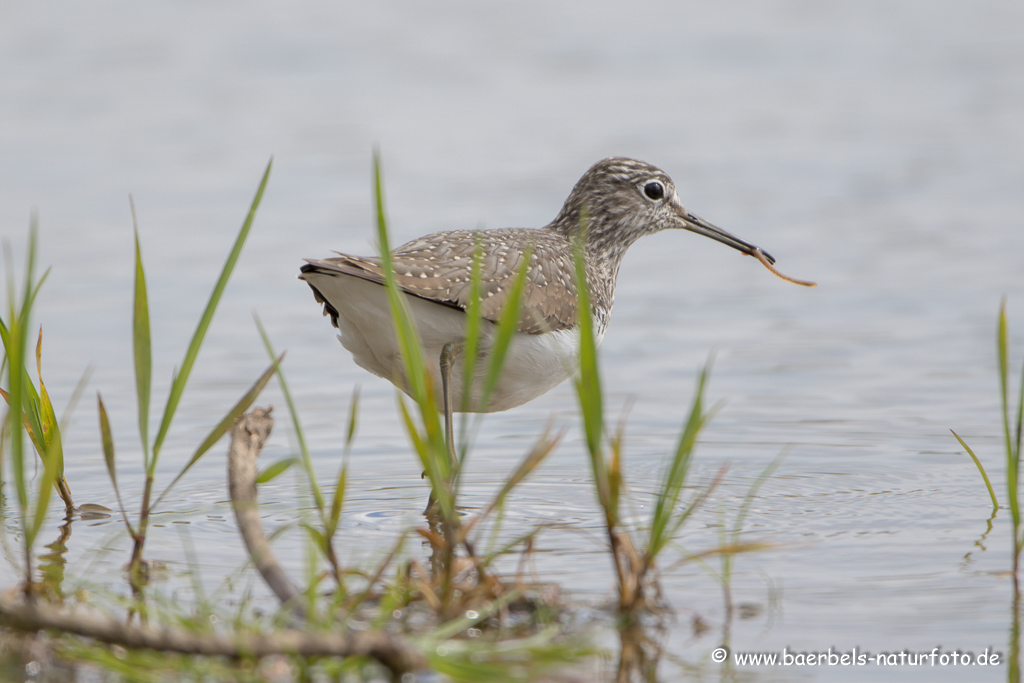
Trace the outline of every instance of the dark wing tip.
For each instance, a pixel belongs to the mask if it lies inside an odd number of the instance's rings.
[[[338,322],[339,314],[337,310],[322,294],[315,285],[307,281],[314,295],[316,302],[323,305],[323,316],[330,316],[333,327],[340,329]],[[301,274],[299,279],[303,279]],[[308,272],[304,270],[303,272]]]

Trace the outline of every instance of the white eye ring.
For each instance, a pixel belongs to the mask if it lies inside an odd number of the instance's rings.
[[[665,187],[660,181],[648,181],[643,188],[643,194],[649,199],[653,201],[661,201],[665,196]]]

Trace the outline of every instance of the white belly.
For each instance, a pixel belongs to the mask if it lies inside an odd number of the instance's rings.
[[[393,328],[385,287],[356,277],[308,273],[304,276],[314,285],[338,312],[339,339],[360,367],[388,380],[408,393],[401,357]],[[578,364],[578,330],[573,329],[539,335],[517,334],[513,338],[500,376],[486,407],[479,407],[487,370],[487,356],[479,365],[470,387],[470,412],[498,412],[518,406],[540,396],[567,379],[575,372]],[[435,399],[439,408],[443,405],[439,360],[444,345],[448,343],[460,344],[464,341],[466,314],[460,310],[406,295],[408,305],[421,339],[427,366],[434,375]],[[464,388],[464,357],[457,356],[451,374],[451,396],[455,411],[461,411]],[[481,347],[486,350],[490,345],[497,329],[493,322],[481,321]]]

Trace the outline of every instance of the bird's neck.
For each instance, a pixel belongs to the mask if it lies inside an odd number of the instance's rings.
[[[617,279],[623,258],[628,248],[644,232],[627,221],[625,216],[613,216],[603,212],[599,217],[589,217],[586,212],[573,207],[565,207],[556,220],[545,227],[574,244],[581,236],[581,226],[586,220],[586,226],[583,233],[584,243],[584,261],[590,297],[595,316],[595,323],[602,333],[607,326],[613,304]]]
[[[593,216],[576,206],[565,206],[555,220],[545,228],[556,233],[574,245],[582,237],[584,241],[584,251],[589,273],[591,268],[595,269],[614,286],[623,257],[630,246],[646,231],[627,215],[616,215],[607,211],[601,211]]]

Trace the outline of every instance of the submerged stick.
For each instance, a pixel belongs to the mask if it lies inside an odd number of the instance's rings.
[[[773,274],[782,279],[788,282],[802,286],[809,287],[815,287],[818,283],[810,281],[802,280],[789,277],[777,270],[766,258],[760,248],[756,247],[752,250],[752,255]]]

